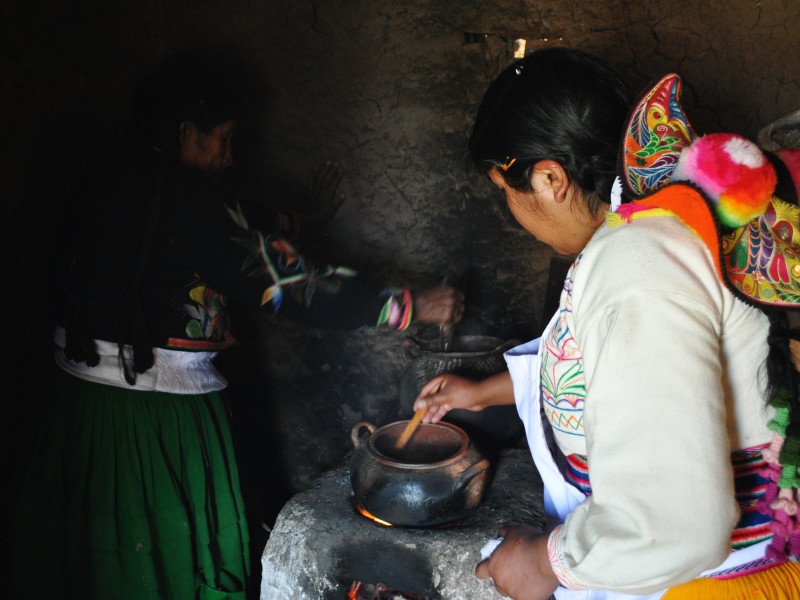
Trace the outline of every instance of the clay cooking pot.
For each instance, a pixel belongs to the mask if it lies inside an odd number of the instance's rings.
[[[481,502],[487,483],[489,461],[475,448],[464,430],[450,423],[421,424],[404,448],[396,449],[396,443],[408,421],[393,422],[380,428],[366,422],[357,423],[352,430],[351,436],[355,449],[350,460],[350,478],[356,502],[374,516],[397,526],[418,527],[440,526],[462,519]],[[369,431],[369,436],[361,435],[364,430]]]

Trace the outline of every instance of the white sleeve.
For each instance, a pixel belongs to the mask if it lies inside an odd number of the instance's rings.
[[[575,337],[583,351],[587,385],[584,420],[592,495],[569,515],[552,544],[565,577],[575,586],[643,594],[684,582],[722,562],[730,551],[730,536],[739,514],[735,503],[727,429],[720,342],[725,300],[707,253],[690,231],[680,228],[690,236],[676,247],[660,247],[632,235],[620,253],[618,244],[600,245],[600,254],[579,268],[590,274],[583,284],[576,276],[574,297]]]

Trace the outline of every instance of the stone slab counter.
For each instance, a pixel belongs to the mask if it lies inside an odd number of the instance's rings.
[[[373,522],[355,511],[347,465],[338,467],[324,474],[308,489],[295,495],[281,511],[262,555],[261,600],[345,600],[350,587],[356,580],[368,585],[385,584],[389,589],[431,600],[462,600],[468,598],[501,599],[491,583],[474,578],[474,570],[480,559],[480,550],[485,543],[496,536],[500,526],[514,523],[529,524],[545,530],[546,522],[543,512],[542,483],[527,449],[510,449],[502,452],[493,464],[494,475],[483,502],[462,521],[449,526],[430,529],[387,527]]]

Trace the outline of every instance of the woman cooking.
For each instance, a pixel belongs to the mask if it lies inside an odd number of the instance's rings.
[[[641,151],[628,166],[628,193],[640,200],[622,204],[612,189],[617,170],[618,142],[631,106],[621,79],[598,60],[576,50],[553,49],[532,53],[503,72],[485,93],[469,144],[472,163],[503,191],[510,211],[525,229],[558,252],[576,257],[564,284],[558,311],[540,339],[507,352],[509,371],[477,383],[448,374],[432,379],[421,390],[414,409],[426,409],[425,422],[438,421],[451,409],[517,403],[535,462],[545,484],[545,509],[554,524],[549,532],[514,525],[500,530],[501,544],[475,569],[478,578],[491,578],[498,592],[518,600],[557,598],[800,598],[799,546],[791,540],[796,494],[779,465],[781,443],[794,439],[798,380],[788,352],[790,331],[784,313],[800,296],[772,305],[721,266],[718,231],[741,233],[769,202],[776,175],[760,151],[743,139],[695,140],[677,102],[677,88],[668,86],[644,98],[631,114],[633,125],[652,124],[656,151],[682,157],[669,186],[660,178],[637,178],[649,164]],[[729,197],[763,206],[736,222],[727,210]],[[732,172],[737,176],[721,192],[714,186]],[[762,293],[769,282],[767,270],[758,274]],[[707,178],[707,154],[718,172]],[[644,133],[631,126],[629,137]],[[652,103],[663,92],[664,105]]]

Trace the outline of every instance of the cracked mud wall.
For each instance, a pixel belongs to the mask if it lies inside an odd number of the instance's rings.
[[[3,3],[2,77],[0,88],[4,143],[0,148],[6,210],[3,257],[11,283],[11,338],[20,348],[11,365],[21,381],[37,374],[36,360],[44,359],[49,325],[42,315],[46,282],[40,267],[51,248],[48,235],[58,203],[104,135],[114,135],[134,81],[152,62],[174,52],[203,47],[237,58],[243,68],[255,117],[240,139],[249,153],[239,156],[241,174],[248,176],[265,203],[280,201],[302,187],[312,169],[328,159],[338,160],[348,173],[343,187],[348,199],[330,229],[331,256],[395,284],[420,286],[438,283],[447,274],[468,293],[468,309],[460,332],[523,339],[538,335],[552,253],[512,223],[497,193],[485,179],[464,174],[465,145],[473,115],[487,83],[510,61],[510,39],[526,36],[530,48],[558,44],[582,47],[601,55],[622,71],[635,91],[670,70],[684,76],[684,105],[698,132],[735,131],[754,137],[759,128],[800,105],[800,3],[784,0],[708,2],[611,0],[603,3],[572,0],[529,1],[337,0],[254,0],[43,1],[37,3],[17,1]],[[249,481],[264,495],[281,486],[276,501],[307,486],[316,475],[341,461],[350,448],[349,429],[358,420],[388,421],[398,417],[397,385],[407,362],[400,335],[373,331],[337,333],[304,329],[264,315],[245,315],[241,332],[243,345],[220,362],[230,377]],[[9,452],[13,457],[14,423],[30,414],[22,401],[7,421]],[[87,121],[64,123],[64,115],[79,115]]]

